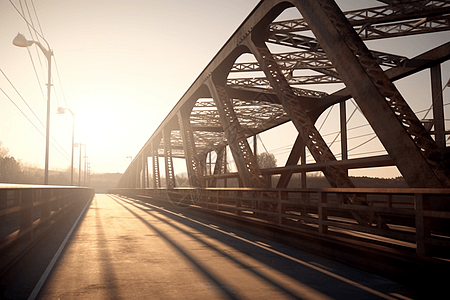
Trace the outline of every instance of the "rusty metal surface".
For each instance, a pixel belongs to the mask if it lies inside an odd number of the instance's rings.
[[[279,0],[270,0],[260,2],[194,82],[137,155],[119,183],[119,187],[145,185],[143,178],[153,177],[154,185],[161,186],[157,157],[165,157],[171,185],[175,184],[175,172],[171,160],[176,157],[186,159],[191,185],[198,185],[206,175],[206,156],[213,151],[219,168],[213,172],[217,177],[226,172],[223,161],[223,147],[230,147],[244,186],[261,187],[265,185],[254,159],[254,154],[246,139],[290,121],[295,124],[305,144],[312,150],[317,165],[300,166],[298,161],[304,162],[303,146],[297,143],[292,147],[290,158],[281,174],[281,184],[286,184],[291,173],[314,169],[322,169],[334,187],[351,187],[345,172],[352,162],[337,160],[317,130],[313,130],[315,121],[325,109],[354,98],[388,153],[389,158],[379,157],[384,165],[396,165],[411,187],[449,187],[449,182],[442,154],[444,128],[438,127],[436,135],[439,148],[392,82],[432,67],[450,59],[450,43],[446,43],[410,59],[400,53],[386,53],[367,48],[363,41],[433,33],[450,30],[450,1],[380,1],[375,7],[341,12],[333,0],[284,2]],[[302,19],[277,21],[278,16],[288,8],[299,9]],[[333,85],[345,83],[345,87],[333,93],[324,92],[321,85]],[[237,60],[241,54],[253,54],[253,61],[243,62]],[[283,45],[283,51],[278,52],[263,46],[271,44]],[[153,156],[152,168],[147,168],[142,163],[149,156]],[[147,169],[152,171],[151,175],[141,173]],[[257,40],[257,45],[249,42],[250,38]],[[221,79],[213,81],[215,74]]]

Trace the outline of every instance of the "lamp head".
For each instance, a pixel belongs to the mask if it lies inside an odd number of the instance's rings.
[[[58,107],[57,112],[57,114],[64,114],[65,113],[67,109],[62,107]]]
[[[35,42],[33,41],[28,41],[21,33],[17,33],[19,34],[14,38],[13,43],[15,46],[22,47],[26,47],[30,46]]]

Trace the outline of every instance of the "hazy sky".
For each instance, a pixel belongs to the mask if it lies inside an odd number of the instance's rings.
[[[56,115],[57,106],[68,107],[76,113],[76,141],[87,145],[87,153],[93,172],[124,172],[129,162],[128,156],[134,157],[171,109],[259,1],[255,0],[206,0],[202,1],[182,0],[130,0],[126,1],[108,0],[11,0],[20,12],[23,7],[30,22],[27,9],[32,13],[34,27],[43,33],[54,52],[58,68],[52,68],[54,86],[51,97],[51,133],[63,150],[50,147],[50,169],[65,169],[70,166],[71,142],[71,115]],[[36,35],[30,32],[25,21],[8,0],[0,0],[0,68],[45,125],[47,67],[45,59],[36,47],[19,48],[11,44],[18,31],[30,39],[37,39]],[[0,140],[15,158],[40,167],[44,165],[45,138],[20,112],[4,93],[0,91]],[[376,48],[400,51],[401,47],[406,48],[411,57],[449,40],[449,32],[428,39],[390,41],[369,45]],[[36,119],[4,76],[0,73],[0,87],[23,111],[44,134],[46,130]],[[355,9],[365,5],[382,5],[374,0],[359,1],[345,0],[337,1],[343,10]],[[270,152],[282,146],[279,141],[271,142],[269,137],[264,143]],[[448,80],[450,67],[447,62],[443,67],[443,80]],[[428,98],[430,84],[426,83],[423,96],[413,92],[419,98]],[[418,88],[416,83],[406,82],[402,83],[407,91],[412,87]],[[421,104],[417,104],[417,109],[429,107],[429,98]],[[36,78],[30,55],[33,59],[40,82]],[[285,141],[287,145],[295,139],[293,135]],[[34,14],[33,4],[39,19],[39,25]],[[446,91],[444,99],[450,98],[450,92]],[[425,74],[415,80],[422,81]],[[76,148],[76,164],[78,160],[78,153]]]

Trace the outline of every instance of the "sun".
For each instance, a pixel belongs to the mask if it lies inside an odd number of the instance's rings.
[[[101,99],[97,99],[97,101],[88,101],[86,105],[75,112],[75,135],[78,142],[88,145],[86,146],[92,150],[104,148],[107,144],[111,143],[115,135],[121,130],[117,121],[117,116],[118,112],[113,111],[110,106],[106,105]]]

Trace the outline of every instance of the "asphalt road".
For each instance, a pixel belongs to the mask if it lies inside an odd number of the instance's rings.
[[[38,295],[38,299],[402,299],[415,298],[414,294],[401,285],[375,275],[303,252],[291,247],[267,240],[217,224],[192,219],[180,212],[174,212],[154,206],[137,203],[120,197],[98,194],[92,202],[86,214],[73,234]]]

